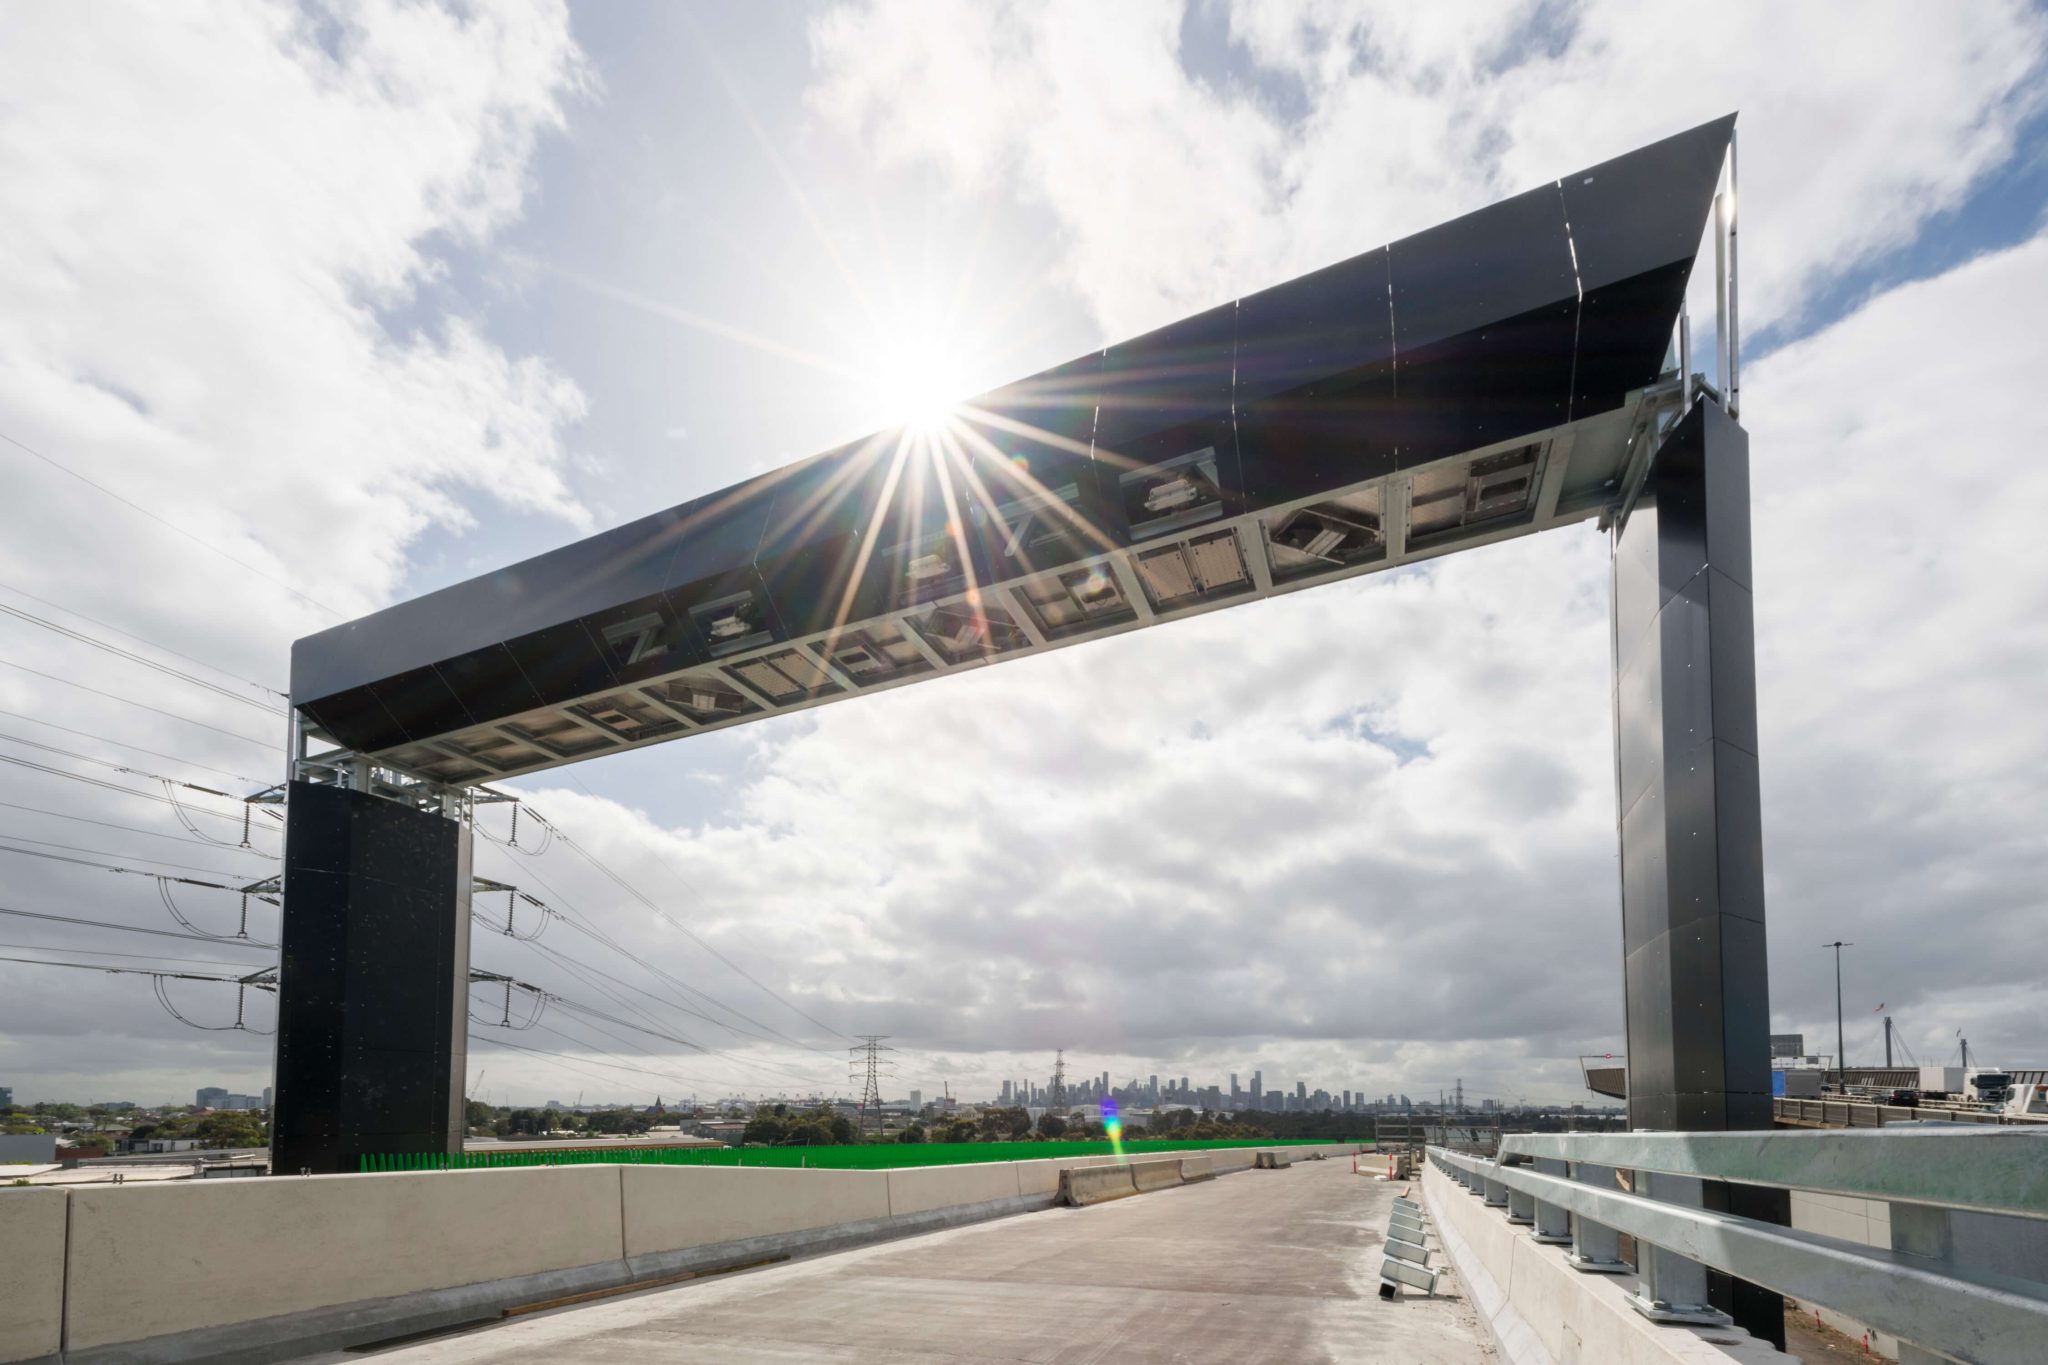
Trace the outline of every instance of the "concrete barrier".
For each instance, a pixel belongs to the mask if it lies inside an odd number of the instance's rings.
[[[890,1215],[901,1216],[935,1209],[1013,1200],[1019,1195],[1019,1179],[1013,1163],[991,1163],[895,1169],[887,1172]]]
[[[62,1342],[67,1193],[56,1188],[0,1189],[0,1361],[17,1361],[56,1355]]]
[[[594,1166],[394,1175],[355,1175],[73,1188],[71,1206],[65,1315],[68,1352],[369,1300],[622,1260],[619,1167]]]
[[[1062,1172],[1060,1182],[1060,1202],[1073,1207],[1081,1207],[1138,1194],[1130,1167],[1110,1165],[1072,1168]]]
[[[710,1245],[887,1219],[892,1212],[887,1172],[873,1171],[715,1167],[621,1166],[624,1256],[637,1272],[650,1273],[661,1267],[641,1264],[672,1252]]]
[[[1292,1164],[1292,1155],[1285,1149],[1269,1149],[1257,1151],[1254,1166],[1258,1169],[1275,1169],[1286,1168]]]
[[[1206,1154],[1188,1156],[1180,1159],[1182,1181],[1190,1183],[1214,1179],[1218,1173],[1215,1167],[1214,1156]]]
[[[1182,1181],[1182,1163],[1180,1159],[1151,1159],[1132,1163],[1130,1169],[1135,1189],[1141,1193],[1180,1185]]]

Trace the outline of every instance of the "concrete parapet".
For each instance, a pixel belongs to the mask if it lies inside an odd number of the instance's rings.
[[[621,1260],[620,1167],[582,1166],[395,1175],[353,1175],[93,1187],[72,1189],[65,1316],[68,1351],[456,1286]]]
[[[1073,1207],[1080,1207],[1138,1194],[1130,1166],[1109,1165],[1071,1168],[1061,1173],[1060,1182],[1060,1202]]]
[[[1254,1164],[1256,1153],[1250,1149],[1225,1149],[1212,1151],[1206,1154],[1212,1173],[1219,1175],[1251,1169]]]
[[[67,1206],[68,1192],[57,1189],[0,1189],[0,1361],[17,1361],[55,1355],[61,1347]]]
[[[1017,1198],[1020,1193],[1019,1177],[1014,1163],[998,1163],[900,1168],[886,1172],[890,1215],[898,1217],[940,1208],[988,1203]]]
[[[624,1255],[629,1259],[713,1244],[887,1218],[892,1213],[889,1173],[874,1171],[664,1166],[623,1166],[621,1170]]]
[[[1129,1167],[1135,1190],[1142,1193],[1179,1185],[1183,1182],[1181,1159],[1151,1159],[1131,1163]]]

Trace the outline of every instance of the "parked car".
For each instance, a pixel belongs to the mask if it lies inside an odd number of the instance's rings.
[[[1882,1103],[1889,1106],[1918,1108],[1920,1101],[1920,1094],[1915,1088],[1892,1089]]]

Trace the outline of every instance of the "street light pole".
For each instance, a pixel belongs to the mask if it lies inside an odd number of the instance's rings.
[[[1852,942],[1838,940],[1821,946],[1834,949],[1835,955],[1838,1033],[1837,1068],[1837,1087],[1839,1091],[1845,1088],[1845,1068],[1843,1014],[1840,951],[1847,946],[1854,946]]]

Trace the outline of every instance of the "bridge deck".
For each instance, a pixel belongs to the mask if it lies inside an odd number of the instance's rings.
[[[1352,1175],[1349,1161],[1332,1160],[1240,1174],[1084,1209],[1029,1214],[746,1273],[577,1306],[377,1353],[379,1359],[423,1363],[542,1359],[558,1362],[710,1358],[733,1364],[830,1360],[873,1362],[1326,1361],[1476,1362],[1484,1359],[1476,1319],[1451,1276],[1439,1298],[1377,1298],[1381,1238],[1395,1186]]]

